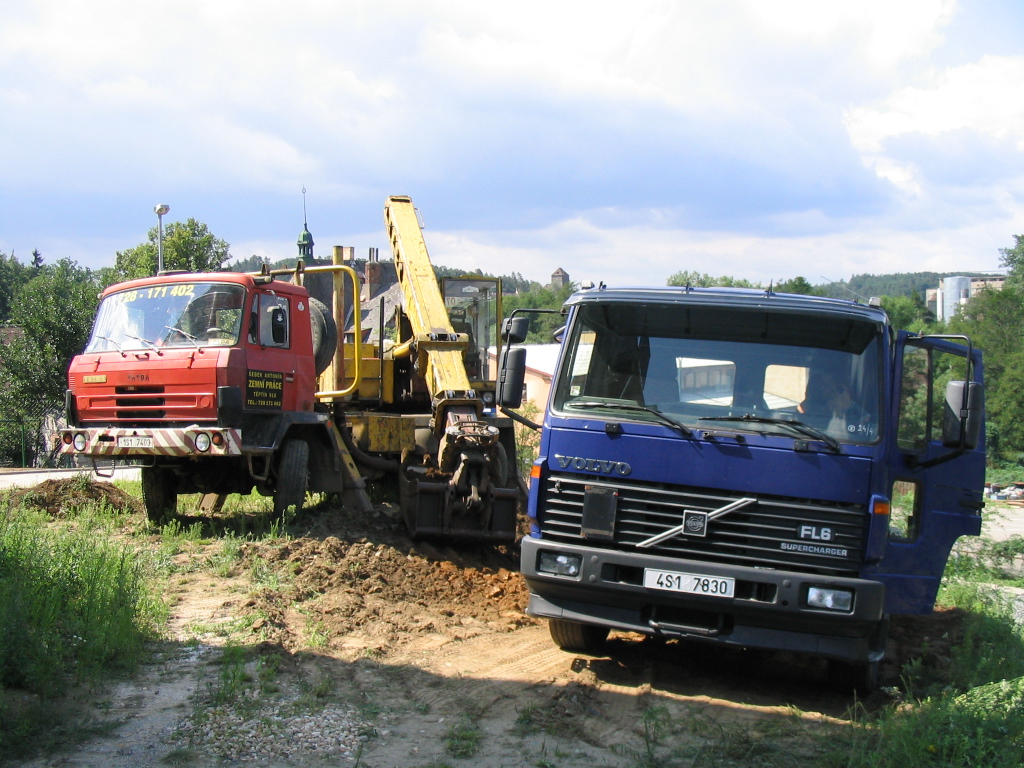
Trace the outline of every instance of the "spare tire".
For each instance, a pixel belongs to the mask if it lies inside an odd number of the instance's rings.
[[[316,374],[321,374],[330,364],[336,352],[338,341],[338,329],[331,312],[324,303],[315,298],[310,297],[309,301],[313,348]]]

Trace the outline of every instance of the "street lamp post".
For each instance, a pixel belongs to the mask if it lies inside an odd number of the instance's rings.
[[[158,274],[163,271],[163,247],[162,249],[163,234],[162,217],[171,210],[168,204],[159,204],[154,208],[154,212],[158,215],[159,232],[158,243]]]

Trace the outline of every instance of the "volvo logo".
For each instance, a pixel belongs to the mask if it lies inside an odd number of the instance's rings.
[[[576,470],[608,475],[615,474],[622,476],[627,476],[631,474],[631,467],[628,463],[613,461],[560,455],[555,453],[555,458],[561,469],[571,468]]]

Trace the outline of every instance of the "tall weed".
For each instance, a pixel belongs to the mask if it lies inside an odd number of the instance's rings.
[[[164,607],[148,588],[142,566],[130,549],[84,530],[56,530],[45,527],[43,519],[5,505],[0,508],[0,755],[16,742],[19,734],[32,731],[25,721],[33,716],[31,710],[10,711],[14,701],[44,702],[60,694],[74,681],[91,680],[106,670],[131,668],[140,657],[145,639],[155,635],[164,618]]]

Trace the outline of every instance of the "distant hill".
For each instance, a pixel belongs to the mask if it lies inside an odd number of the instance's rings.
[[[866,298],[874,296],[917,296],[923,300],[927,289],[937,288],[942,278],[952,276],[978,277],[991,275],[991,273],[965,272],[918,272],[914,273],[899,273],[879,275],[862,274],[853,276],[848,282],[837,282],[816,286],[816,292],[835,298],[854,298],[854,293]]]

